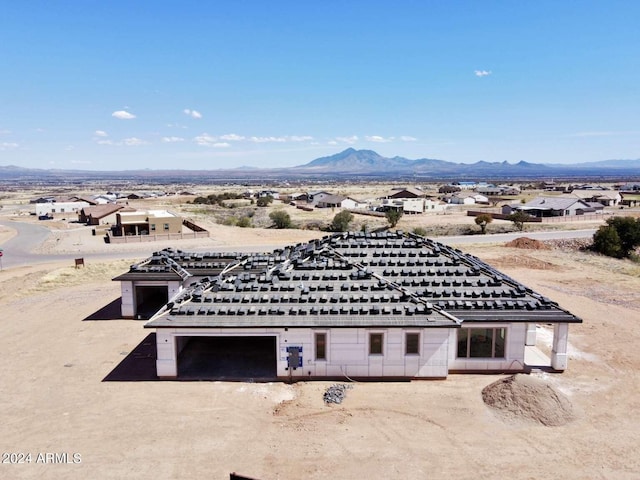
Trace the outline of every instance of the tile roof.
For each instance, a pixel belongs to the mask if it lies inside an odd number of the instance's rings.
[[[344,233],[274,251],[270,254],[198,254],[167,250],[162,257],[179,265],[191,274],[217,256],[219,263],[217,268],[209,269],[210,276],[186,289],[145,325],[149,328],[162,327],[208,327],[212,328],[277,326],[286,327],[380,327],[403,326],[428,327],[457,327],[462,322],[582,322],[579,318],[562,309],[555,303],[494,269],[477,258],[420,236],[398,232]]]
[[[532,209],[541,210],[564,210],[568,209],[576,203],[582,203],[585,207],[589,207],[585,202],[575,197],[548,197],[542,196],[534,199],[521,206],[522,210]]]

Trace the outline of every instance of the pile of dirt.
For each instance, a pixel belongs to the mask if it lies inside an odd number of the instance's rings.
[[[509,418],[536,422],[546,426],[560,426],[572,421],[574,417],[573,406],[568,398],[538,378],[523,374],[517,374],[492,383],[483,389],[482,396],[485,403],[502,415]]]
[[[526,237],[519,237],[505,244],[506,247],[526,249],[541,250],[548,250],[551,248],[544,243],[540,241]]]

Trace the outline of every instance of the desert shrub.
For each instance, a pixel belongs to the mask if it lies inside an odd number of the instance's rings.
[[[530,220],[530,215],[522,211],[517,211],[507,216],[507,220],[511,221],[518,230],[521,231],[524,229],[524,223]]]
[[[237,220],[236,226],[243,228],[246,228],[251,227],[251,221],[249,217],[245,216],[243,216]]]
[[[413,233],[420,236],[424,236],[423,237],[427,235],[427,230],[421,227],[416,227],[413,229]]]
[[[331,223],[331,230],[337,232],[344,232],[349,229],[349,225],[353,219],[353,214],[345,210],[335,215]]]
[[[484,234],[486,233],[486,229],[487,225],[493,221],[493,217],[489,214],[481,214],[477,216],[476,216],[474,221],[481,229],[481,233]]]
[[[277,210],[270,213],[269,216],[273,223],[276,228],[281,229],[290,228],[291,224],[291,219],[288,213],[282,210]]]
[[[403,214],[404,213],[400,210],[388,210],[385,214],[385,216],[390,226],[390,228],[392,228],[396,227],[396,226],[400,220]]]
[[[258,198],[255,204],[259,207],[265,207],[272,203],[274,199],[273,198],[272,196],[268,195],[267,196]]]

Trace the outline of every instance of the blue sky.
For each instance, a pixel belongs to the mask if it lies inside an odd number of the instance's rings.
[[[298,165],[351,147],[375,150],[382,155],[441,159],[456,162],[493,161],[559,163],[640,158],[640,1],[362,1],[165,1],[27,0],[3,2],[0,17],[0,165],[46,168],[109,170],[144,168],[216,169],[245,166],[274,167]]]

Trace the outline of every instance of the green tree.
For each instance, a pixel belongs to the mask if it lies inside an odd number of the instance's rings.
[[[387,220],[390,226],[390,228],[395,228],[396,226],[399,222],[403,214],[404,213],[400,210],[390,209],[385,214]]]
[[[343,232],[348,231],[349,225],[353,219],[353,214],[348,211],[344,210],[335,215],[331,223],[331,230],[337,232]]]
[[[607,225],[601,226],[594,235],[593,240],[593,249],[596,251],[605,255],[620,258],[629,257],[632,253],[640,244],[640,219],[635,219],[631,217],[614,217],[607,219]]]
[[[484,234],[486,233],[486,229],[487,225],[493,221],[493,217],[489,214],[481,214],[475,217],[475,222],[481,229],[481,233]]]
[[[273,221],[275,227],[279,229],[283,229],[291,227],[291,219],[288,213],[282,210],[275,210],[269,214],[269,218]]]
[[[615,228],[609,225],[605,225],[600,227],[593,236],[593,244],[592,249],[604,255],[612,257],[620,258],[622,250],[619,236]]]
[[[507,220],[511,221],[518,230],[521,231],[524,229],[524,223],[530,220],[530,216],[523,211],[517,211],[507,216]]]
[[[272,196],[268,195],[267,196],[261,197],[257,199],[256,204],[259,207],[265,207],[272,203],[274,199],[273,198]]]

